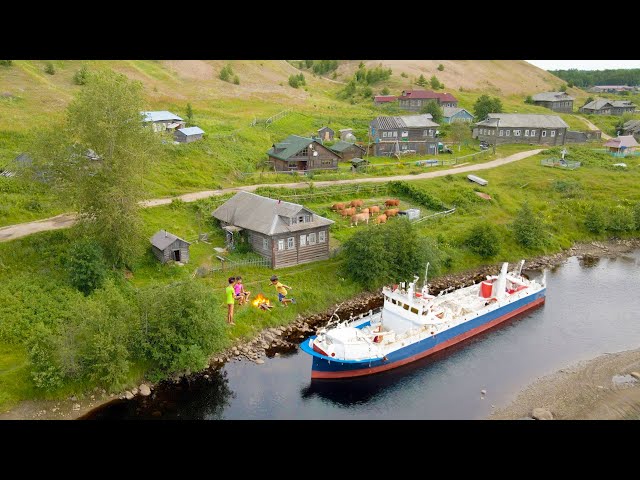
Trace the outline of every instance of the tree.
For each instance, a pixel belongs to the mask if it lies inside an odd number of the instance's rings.
[[[566,92],[567,90],[567,85],[565,84],[561,86],[560,89],[561,92]]]
[[[479,223],[471,228],[466,237],[464,242],[471,250],[479,255],[483,258],[487,258],[495,256],[500,250],[500,237],[497,232],[496,227],[489,223]]]
[[[233,72],[231,65],[227,64],[221,70],[219,74],[219,78],[224,81],[228,82],[232,80]]]
[[[427,85],[427,81],[423,74],[421,74],[419,78],[416,81],[416,85],[423,86]]]
[[[381,92],[382,95],[388,95],[390,94],[390,90],[386,87],[384,87]]]
[[[420,110],[420,114],[426,114],[428,113],[432,115],[432,121],[436,123],[440,123],[442,119],[443,115],[442,110],[435,100],[429,100]]]
[[[445,68],[443,64],[439,64],[437,68],[440,71],[444,71]]]
[[[433,75],[430,80],[430,86],[435,90],[439,89],[442,87],[439,81],[435,75]]]
[[[512,224],[512,228],[517,242],[521,245],[527,248],[533,248],[541,246],[546,242],[546,233],[542,221],[531,209],[527,203],[523,203]]]
[[[502,113],[502,104],[499,98],[495,97],[491,98],[485,94],[482,94],[476,101],[474,105],[474,113],[477,119],[481,121],[485,119],[489,113]]]
[[[45,72],[50,75],[54,75],[56,73],[54,64],[52,62],[48,62],[45,67]]]
[[[574,87],[574,83],[570,81],[567,84],[567,85],[569,88],[573,88]]]
[[[84,65],[75,73],[73,78],[76,85],[86,85],[89,74],[89,71],[85,65]]]
[[[607,218],[606,213],[603,207],[596,203],[590,205],[590,206],[586,213],[585,222],[585,226],[590,232],[598,234],[602,233],[606,230],[607,224]]]
[[[160,154],[160,137],[144,124],[140,113],[144,108],[142,84],[110,70],[90,74],[86,86],[78,92],[67,108],[65,124],[54,125],[36,135],[32,148],[35,169],[44,172],[61,200],[76,211],[79,217],[79,232],[95,239],[104,251],[107,261],[114,266],[130,265],[144,246],[138,202],[144,197],[143,174],[148,163]]]
[[[450,133],[449,135],[453,142],[457,143],[459,147],[460,152],[462,142],[466,143],[472,138],[471,131],[467,122],[456,120],[451,124],[450,129]]]
[[[101,286],[106,277],[107,270],[102,249],[97,243],[87,238],[77,241],[71,248],[66,263],[66,268],[70,278],[71,284],[86,295],[90,293]]]
[[[193,124],[193,112],[192,105],[189,103],[187,103],[186,113],[186,117],[188,126],[192,126]]]
[[[12,66],[12,60],[0,60],[0,66],[3,66],[8,67]]]

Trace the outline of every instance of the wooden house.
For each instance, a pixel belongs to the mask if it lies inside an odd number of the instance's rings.
[[[405,152],[424,154],[437,154],[437,145],[436,130],[439,125],[432,121],[431,113],[422,115],[390,116],[379,116],[370,123],[370,136],[374,144],[374,156],[380,156],[398,154]]]
[[[586,114],[607,115],[622,115],[625,113],[632,113],[635,111],[636,105],[629,101],[618,101],[601,99],[597,99],[584,105],[579,111]]]
[[[364,148],[360,146],[353,143],[342,141],[338,141],[333,145],[328,147],[339,156],[341,160],[346,161],[350,160],[356,157],[362,157],[366,152]]]
[[[163,263],[173,260],[174,262],[189,263],[189,249],[190,243],[164,230],[160,230],[150,239],[154,255]]]
[[[516,114],[490,113],[484,121],[476,122],[472,137],[491,144],[518,143],[555,145],[561,145],[565,144],[568,125],[559,116],[535,114]]]
[[[150,124],[155,132],[160,132],[168,130],[173,131],[177,129],[184,128],[186,125],[185,121],[180,117],[168,111],[145,111],[141,113],[143,117],[143,122]]]
[[[399,107],[406,110],[419,111],[430,101],[435,101],[440,107],[457,107],[458,101],[451,93],[439,93],[429,90],[417,90],[403,90],[401,96],[397,97]]]
[[[314,170],[334,170],[338,168],[338,164],[339,156],[334,152],[317,141],[310,138],[295,135],[291,135],[283,141],[273,144],[271,149],[268,150],[267,154],[276,171],[291,172],[298,172],[303,173]]]
[[[199,140],[203,138],[204,131],[198,127],[189,127],[187,128],[183,128],[176,130],[174,135],[175,141],[182,143],[188,143]]]
[[[474,115],[465,109],[458,107],[443,107],[443,123],[452,123],[458,121],[470,122],[474,119]]]
[[[623,126],[623,135],[628,136],[626,135],[631,135],[638,141],[640,141],[640,120],[630,120],[625,122]]]
[[[532,99],[534,104],[559,112],[571,113],[573,109],[574,98],[570,96],[565,92],[543,92],[533,96]]]
[[[318,215],[302,205],[260,196],[249,192],[241,191],[211,213],[213,217],[219,220],[222,227],[234,226],[238,230],[242,231],[255,252],[270,260],[272,268],[285,267],[329,258],[329,228],[333,221]]]
[[[389,103],[393,103],[397,101],[397,96],[393,95],[378,95],[374,96],[374,104],[377,105],[385,104]]]
[[[603,145],[608,148],[610,152],[623,156],[635,152],[636,148],[640,146],[632,135],[625,136],[619,136],[615,138],[612,138]]]
[[[318,128],[318,132],[317,136],[324,142],[325,141],[333,141],[334,139],[335,134],[334,130],[327,126],[325,126],[319,129]]]

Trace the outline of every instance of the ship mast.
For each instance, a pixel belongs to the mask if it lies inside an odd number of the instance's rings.
[[[425,270],[425,275],[423,283],[423,294],[428,294],[427,280],[428,270],[430,264],[431,263],[427,262]]]

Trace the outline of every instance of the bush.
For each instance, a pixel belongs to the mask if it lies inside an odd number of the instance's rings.
[[[290,75],[288,81],[289,85],[294,88],[298,88],[300,85],[304,85],[307,83],[303,74],[299,74],[297,75]]]
[[[408,196],[420,204],[430,209],[438,211],[448,210],[448,208],[440,199],[404,181],[393,181],[389,183],[389,190],[392,194]]]
[[[12,60],[0,60],[0,66],[3,66],[7,67],[12,66]]]
[[[388,95],[390,94],[390,90],[386,87],[384,87],[381,92],[382,95]]]
[[[56,73],[55,68],[52,62],[48,62],[44,70],[47,74],[52,75],[53,75]]]
[[[516,241],[521,245],[527,248],[534,248],[544,245],[546,238],[546,234],[543,222],[537,215],[535,215],[527,203],[524,203],[518,212],[512,226]]]
[[[596,204],[592,204],[587,211],[585,219],[585,226],[587,229],[589,231],[596,234],[601,234],[606,230],[607,226],[607,221],[604,208]]]
[[[403,72],[399,75],[404,78],[408,78],[408,75],[404,72]]]
[[[219,77],[221,80],[229,82],[234,74],[231,65],[225,65],[221,70],[219,74]]]
[[[72,285],[80,291],[87,295],[101,286],[107,275],[107,268],[102,248],[96,243],[89,239],[82,239],[74,244],[70,249],[68,258],[65,265]]]
[[[465,239],[464,243],[474,252],[484,258],[494,257],[500,251],[500,237],[495,226],[489,223],[480,223],[472,227]]]
[[[56,358],[59,344],[58,339],[49,328],[45,327],[43,323],[37,323],[33,331],[28,346],[28,354],[30,362],[31,372],[31,378],[36,388],[47,390],[53,390],[60,387],[63,382],[63,373]]]
[[[87,67],[83,65],[74,75],[73,79],[75,84],[78,85],[84,85],[87,83],[89,74]]]
[[[634,205],[633,210],[634,219],[635,227],[636,230],[640,230],[640,202],[639,202]]]
[[[534,103],[533,99],[531,95],[528,95],[525,100],[525,103],[529,104],[533,104]]]
[[[618,205],[609,209],[609,213],[608,230],[612,232],[619,233],[633,231],[635,228],[635,224],[634,213],[632,209],[621,205]]]
[[[236,85],[239,85],[240,84],[240,80],[238,75],[235,75],[233,79],[233,83]]]
[[[440,71],[444,71],[445,68],[443,64],[439,64],[437,68]]]

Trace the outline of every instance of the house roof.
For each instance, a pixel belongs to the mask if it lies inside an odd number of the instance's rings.
[[[211,215],[216,219],[236,226],[271,236],[276,234],[292,232],[334,224],[332,220],[319,216],[307,208],[299,204],[264,197],[249,192],[241,191],[215,210]],[[282,217],[295,217],[302,209],[312,214],[313,221],[289,225],[285,222]]]
[[[175,235],[170,233],[165,230],[159,230],[150,240],[152,245],[161,250],[163,250],[173,243],[177,240],[180,240],[190,245],[190,243],[183,239]]]
[[[182,118],[168,111],[144,111],[140,113],[144,116],[143,121],[147,122],[166,121],[170,121],[175,120],[182,121]]]
[[[178,129],[178,131],[188,136],[192,135],[203,134],[205,133],[202,129],[196,126],[197,127],[191,127]]]
[[[374,97],[374,101],[380,103],[391,102],[396,101],[397,97],[394,95],[377,95]]]
[[[364,159],[356,157],[352,159],[351,158],[351,163],[357,165],[362,164],[366,164],[370,163],[369,160]]]
[[[422,114],[420,115],[393,116],[378,116],[372,123],[377,122],[379,129],[398,129],[411,127],[415,128],[439,126],[438,124],[432,121],[432,114]]]
[[[456,102],[458,101],[452,94],[448,93],[444,92],[446,93],[437,93],[438,97],[439,98],[441,102],[445,102],[449,101],[450,102]]]
[[[622,107],[635,107],[635,103],[634,105],[631,101],[625,101],[627,100],[620,101],[616,100],[614,101],[610,101],[613,107],[621,108]]]
[[[289,135],[286,139],[281,142],[274,144],[267,152],[268,155],[284,160],[286,160],[290,157],[296,154],[304,148],[313,143],[320,145],[317,141],[311,138],[298,136],[299,135]]]
[[[479,126],[490,126],[495,127],[498,123],[499,118],[499,127],[505,127],[516,128],[520,127],[529,128],[569,128],[568,124],[558,116],[553,115],[533,114],[516,114],[490,113],[486,119],[475,124]]]
[[[531,98],[535,101],[548,101],[552,102],[557,101],[561,101],[574,100],[574,97],[570,96],[564,92],[543,92],[535,95]]]
[[[627,132],[636,132],[640,131],[640,120],[629,120],[623,124],[623,129]]]
[[[595,100],[584,105],[582,108],[597,110],[599,110],[606,106],[607,104],[611,106],[612,106],[612,101],[605,100],[599,99],[601,100]]]
[[[607,141],[604,145],[606,147],[622,148],[626,148],[640,146],[632,135],[628,135],[626,136],[618,136],[617,138],[613,138]]]
[[[360,147],[360,146],[353,143],[347,142],[341,140],[341,141],[336,142],[333,146],[327,147],[335,152],[341,153],[345,151],[347,149],[354,146],[358,148],[364,152],[364,148]]]
[[[438,93],[431,90],[421,90],[418,89],[414,90],[407,90],[403,91],[400,98],[423,99],[438,99],[442,102],[457,102],[457,100],[452,94],[448,93]]]
[[[472,117],[474,116],[470,112],[463,108],[459,107],[443,107],[443,116],[449,118],[462,111],[463,111],[467,112]]]
[[[323,127],[319,129],[318,128],[318,133],[319,133],[325,130],[330,130],[328,131],[334,132],[334,130],[327,126],[325,126]]]
[[[340,129],[339,132],[352,132],[353,130],[353,128],[343,128],[345,129]]]

